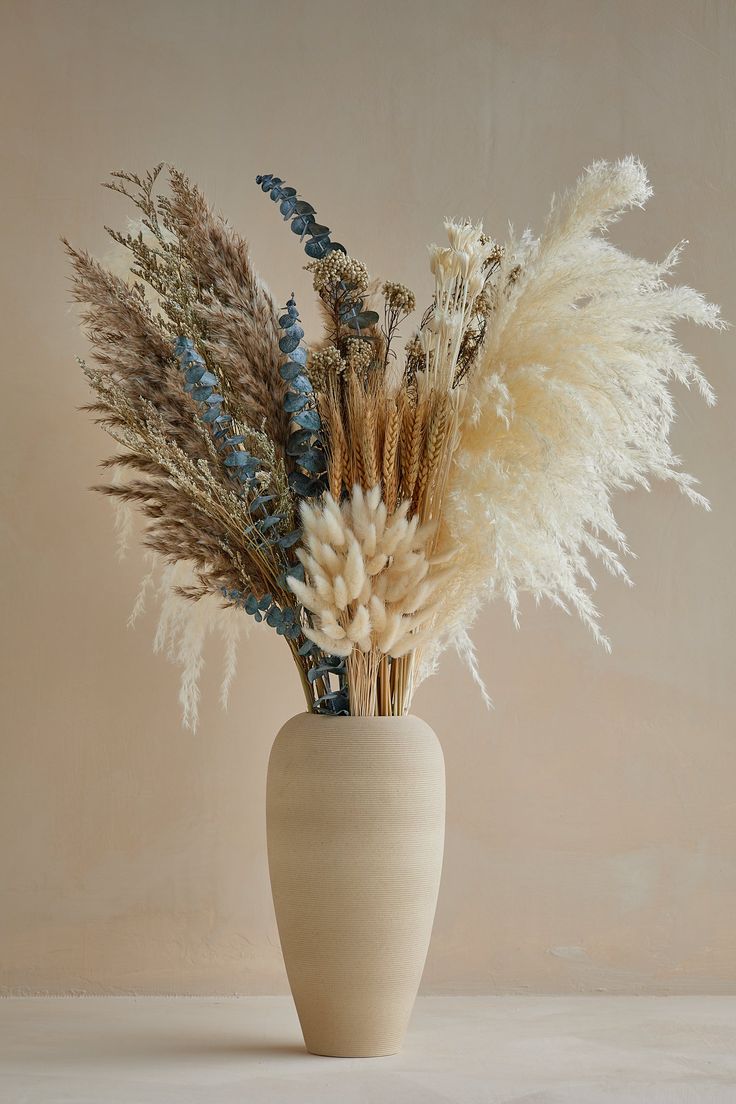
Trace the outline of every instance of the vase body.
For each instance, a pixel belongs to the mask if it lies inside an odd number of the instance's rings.
[[[444,763],[439,741],[429,726],[416,717],[328,717],[304,713],[289,720],[276,737],[269,761],[267,791],[267,829],[270,878],[283,955],[307,1049],[313,1053],[334,1056],[375,1056],[395,1053],[401,1046],[424,966],[431,933],[441,873],[444,839],[445,795]]]

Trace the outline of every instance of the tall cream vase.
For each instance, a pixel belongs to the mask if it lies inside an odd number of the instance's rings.
[[[393,1054],[401,1047],[425,963],[440,881],[444,840],[445,800],[444,761],[439,741],[429,726],[415,716],[332,718],[305,713],[292,718],[277,735],[269,760],[267,791],[268,858],[274,903],[285,964],[308,1051],[320,1055],[365,1057]]]

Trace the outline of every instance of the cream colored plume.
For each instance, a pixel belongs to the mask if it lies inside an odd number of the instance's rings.
[[[144,612],[152,593],[158,606],[158,621],[154,642],[154,653],[164,653],[181,671],[179,699],[182,707],[184,725],[193,731],[197,729],[199,717],[200,681],[204,665],[204,652],[208,637],[219,636],[224,646],[220,704],[227,709],[229,691],[237,668],[237,650],[241,637],[249,634],[251,622],[238,608],[225,605],[219,593],[208,593],[196,601],[187,600],[179,593],[178,588],[194,586],[197,582],[196,574],[188,560],[167,565],[155,552],[147,552],[146,557],[149,569],[141,584],[128,624],[132,626]]]
[[[605,229],[629,207],[642,205],[651,193],[645,170],[633,157],[615,164],[595,163],[584,173],[573,190],[554,203],[541,237],[511,238],[490,289],[493,307],[478,361],[469,377],[460,441],[451,476],[444,520],[458,549],[453,576],[440,615],[447,637],[468,653],[467,631],[484,599],[500,593],[517,613],[520,591],[575,610],[605,645],[590,595],[592,559],[625,578],[619,555],[628,549],[612,512],[612,494],[661,479],[673,482],[694,502],[705,503],[671,451],[667,437],[676,412],[668,384],[674,380],[698,389],[709,404],[714,401],[711,388],[673,336],[673,325],[682,318],[710,327],[721,327],[718,310],[694,290],[665,283],[679,255],[675,249],[661,265],[633,258],[606,240]]]
[[[378,485],[365,494],[356,484],[351,497],[340,506],[328,493],[315,508],[305,503],[301,508],[304,545],[297,553],[305,569],[306,582],[289,578],[289,584],[298,601],[313,615],[314,627],[304,629],[306,635],[329,655],[347,656],[356,648],[363,652],[377,651],[397,658],[423,645],[428,639],[446,569],[429,552],[435,527],[419,524],[419,517],[408,518],[409,502],[405,502],[389,516]]]

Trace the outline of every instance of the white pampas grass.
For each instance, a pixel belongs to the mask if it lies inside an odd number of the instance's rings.
[[[405,502],[389,516],[378,485],[365,494],[358,485],[340,507],[328,493],[317,506],[301,505],[304,546],[297,551],[305,570],[305,582],[289,578],[289,585],[299,601],[312,616],[313,625],[304,629],[305,635],[329,654],[346,657],[356,649],[400,658],[426,642],[438,603],[439,589],[448,572],[428,553],[435,527],[419,524],[418,516],[408,517],[410,502]]]
[[[710,327],[723,327],[717,308],[692,289],[665,283],[678,257],[676,249],[660,265],[633,258],[611,244],[600,234],[630,206],[642,206],[651,193],[644,167],[631,156],[615,164],[600,162],[590,165],[570,192],[554,202],[541,237],[510,238],[491,290],[493,306],[479,360],[469,377],[459,447],[451,475],[445,522],[458,551],[454,573],[437,622],[470,661],[468,630],[483,600],[499,593],[510,603],[515,619],[521,590],[576,611],[605,646],[589,591],[594,586],[590,558],[626,578],[619,556],[628,549],[612,512],[611,496],[615,491],[648,486],[653,478],[674,481],[693,502],[708,505],[694,489],[695,480],[683,473],[666,440],[675,414],[669,381],[695,386],[710,404],[715,395],[691,359],[673,339],[673,323],[683,318]]]
[[[209,636],[219,636],[224,644],[224,660],[220,693],[221,707],[227,708],[229,692],[237,668],[237,651],[241,636],[247,635],[251,623],[239,609],[224,606],[219,594],[210,593],[195,601],[182,597],[177,588],[191,588],[197,581],[196,574],[186,560],[167,566],[156,553],[148,552],[147,557],[149,569],[143,579],[128,623],[132,626],[144,611],[150,592],[154,589],[159,608],[159,617],[153,645],[155,653],[163,653],[182,670],[179,697],[182,708],[184,725],[193,731],[197,729],[199,717],[200,679],[204,663],[204,650]]]

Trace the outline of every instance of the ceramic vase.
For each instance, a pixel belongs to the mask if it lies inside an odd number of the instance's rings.
[[[425,963],[440,881],[444,840],[445,798],[444,761],[439,741],[429,726],[417,717],[328,717],[305,713],[292,718],[277,735],[269,760],[267,791],[267,829],[270,878],[283,955],[306,1046],[311,1053],[333,1056],[375,1056],[393,1054],[401,1047]]]

